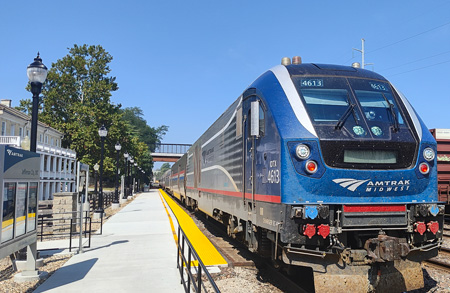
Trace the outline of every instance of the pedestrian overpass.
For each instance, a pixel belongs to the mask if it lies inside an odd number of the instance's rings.
[[[155,150],[151,155],[153,157],[153,161],[156,162],[175,162],[184,155],[191,146],[191,144],[176,144],[160,143],[162,144],[157,144]]]

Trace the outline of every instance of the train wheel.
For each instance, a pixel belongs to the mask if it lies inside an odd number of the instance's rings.
[[[227,229],[227,233],[229,237],[236,238],[236,234],[234,233],[233,233],[235,229],[235,224],[234,220],[232,216],[229,216],[228,218]]]

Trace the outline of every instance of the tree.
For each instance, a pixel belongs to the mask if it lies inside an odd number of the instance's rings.
[[[30,114],[31,116],[32,108],[32,103],[31,99],[26,99],[24,100],[20,100],[20,105],[14,108],[20,111],[25,113],[26,114]]]
[[[41,103],[42,111],[39,116],[39,120],[65,133],[62,146],[76,151],[78,159],[83,162],[92,165],[99,161],[100,155],[100,138],[97,131],[103,124],[109,130],[105,145],[104,172],[112,174],[115,168],[114,151],[114,145],[116,141],[121,141],[127,134],[127,127],[121,118],[120,105],[113,105],[110,101],[111,94],[119,88],[114,77],[109,76],[110,72],[109,64],[113,57],[100,46],[74,45],[66,56],[54,63],[48,73],[47,80],[43,86]]]
[[[40,102],[40,109],[39,120],[65,133],[62,143],[62,147],[69,148],[76,151],[78,160],[91,166],[100,161],[101,144],[98,130],[103,124],[109,130],[105,142],[104,175],[109,176],[114,174],[116,163],[116,152],[113,146],[119,141],[125,150],[133,150],[133,155],[140,166],[146,166],[149,175],[151,171],[151,158],[146,145],[133,136],[131,127],[122,117],[121,105],[113,105],[110,100],[111,94],[119,88],[115,77],[110,76],[111,70],[109,65],[113,57],[100,46],[74,45],[66,56],[52,64],[42,90],[42,98]],[[30,110],[31,100],[21,100],[18,109],[26,113]],[[125,162],[121,161],[122,167]]]
[[[161,180],[162,177],[167,170],[171,169],[171,167],[169,163],[164,163],[160,168],[159,170],[156,170],[155,175],[155,179],[157,180]]]
[[[122,110],[123,118],[129,125],[133,134],[137,136],[143,142],[147,145],[150,152],[154,152],[156,145],[160,143],[162,138],[166,133],[168,129],[168,126],[164,125],[154,128],[147,125],[147,123],[143,117],[143,111],[138,107],[130,107]]]

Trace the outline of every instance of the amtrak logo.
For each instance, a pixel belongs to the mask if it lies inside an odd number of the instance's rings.
[[[332,180],[332,181],[349,190],[353,192],[361,185],[370,180],[371,179],[364,180],[360,180],[348,178],[343,178],[339,179],[336,179]]]
[[[7,149],[7,152],[9,156],[23,157],[23,154],[15,152],[10,149]]]
[[[360,180],[349,178],[340,178],[331,180],[342,187],[354,192],[358,187],[367,182],[365,189],[366,192],[391,192],[404,191],[409,190],[410,186],[410,180],[394,180],[376,181],[372,181],[369,179],[364,180]]]

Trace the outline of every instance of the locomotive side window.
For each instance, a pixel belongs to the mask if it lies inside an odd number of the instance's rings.
[[[242,107],[240,107],[237,109],[236,118],[236,139],[242,137]]]
[[[265,116],[264,109],[263,109],[260,104],[259,109],[259,136],[261,137],[265,135]]]

